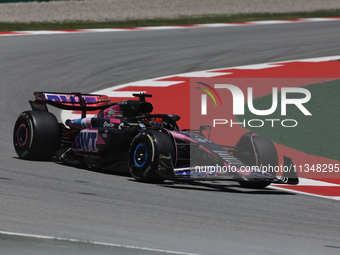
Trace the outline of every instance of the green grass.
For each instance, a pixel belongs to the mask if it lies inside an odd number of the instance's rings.
[[[75,1],[73,0],[0,0],[0,4],[3,3],[13,3],[28,2],[44,2],[59,1]]]
[[[35,30],[60,30],[75,29],[98,28],[121,28],[134,27],[157,26],[180,25],[216,23],[242,22],[253,21],[279,19],[283,20],[286,19],[309,18],[316,17],[340,17],[340,9],[336,9],[334,10],[324,10],[309,12],[281,13],[257,13],[243,14],[221,15],[184,16],[176,19],[159,18],[151,19],[140,19],[120,21],[93,22],[91,21],[74,21],[52,22],[37,22],[25,23],[13,22],[15,23],[7,22],[0,22],[0,31],[12,31]]]
[[[239,122],[242,119],[262,119],[263,121],[266,119],[294,119],[298,121],[298,125],[293,128],[283,128],[280,123],[276,122],[273,128],[268,121],[263,127],[257,128],[246,128],[260,135],[265,136],[278,143],[304,152],[310,154],[338,160],[340,160],[340,137],[339,133],[340,121],[340,105],[339,101],[340,91],[340,79],[339,80],[306,86],[303,86],[311,92],[311,100],[303,105],[311,112],[312,116],[306,116],[294,105],[287,105],[287,116],[281,116],[280,107],[280,100],[281,94],[278,95],[278,106],[276,112],[268,116],[257,116],[249,112],[248,107],[246,107],[245,115],[237,118]],[[264,97],[255,99],[253,103],[256,109],[269,109],[272,104],[272,96],[269,95]],[[287,98],[294,98],[289,93]],[[253,125],[260,125],[254,122]],[[291,125],[294,123],[285,123]]]
[[[0,0],[0,3],[11,3],[26,2],[35,2],[33,1],[38,2],[42,2],[55,1],[53,0]]]

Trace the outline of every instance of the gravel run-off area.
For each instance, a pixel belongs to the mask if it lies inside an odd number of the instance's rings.
[[[139,19],[149,19],[162,17],[167,18],[176,18],[181,16],[185,16],[209,14],[259,13],[267,12],[274,13],[294,12],[320,10],[340,9],[340,0],[84,0],[82,1],[64,1],[42,2],[16,3],[6,3],[0,4],[0,22],[16,22],[67,21],[75,20],[84,21],[103,21],[116,20]]]

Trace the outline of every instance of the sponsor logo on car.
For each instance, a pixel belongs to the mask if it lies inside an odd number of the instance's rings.
[[[103,123],[103,127],[112,127],[112,129],[115,125],[115,123],[110,123],[106,121]]]
[[[83,130],[77,135],[76,140],[76,146],[79,151],[93,152],[97,152],[96,141],[97,143],[98,137],[98,130]]]
[[[80,101],[80,100],[79,96],[73,95],[65,95],[59,94],[61,95],[55,94],[45,94],[47,99],[53,101],[57,102],[70,103],[79,103]],[[94,103],[98,101],[96,96],[83,95],[82,98],[88,103]]]

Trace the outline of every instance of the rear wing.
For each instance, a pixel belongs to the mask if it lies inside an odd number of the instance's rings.
[[[86,118],[86,111],[93,111],[101,109],[106,108],[112,105],[115,105],[117,103],[111,103],[111,99],[107,96],[103,95],[83,94],[79,92],[66,93],[48,92],[34,92],[36,99],[33,101],[29,100],[32,110],[48,111],[47,104],[51,105],[57,108],[67,110],[77,110],[82,112],[82,118]]]

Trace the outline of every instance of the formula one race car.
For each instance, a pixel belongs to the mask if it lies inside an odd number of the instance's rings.
[[[277,152],[273,143],[266,137],[256,136],[253,132],[243,134],[235,146],[219,145],[206,138],[203,131],[209,132],[210,126],[202,126],[196,130],[184,130],[180,131],[176,122],[181,118],[177,115],[165,114],[152,114],[153,105],[145,100],[151,94],[132,94],[140,100],[126,100],[113,104],[108,96],[76,93],[34,92],[36,99],[29,102],[33,111],[26,111],[20,114],[15,124],[13,136],[14,147],[19,158],[35,160],[47,160],[53,157],[56,161],[69,164],[82,165],[91,168],[121,170],[129,171],[136,180],[147,182],[160,182],[166,179],[175,180],[230,180],[239,182],[243,187],[260,188],[265,187],[272,183],[291,184],[298,184],[298,178],[291,158],[284,157],[283,175],[277,178],[278,162]],[[47,104],[61,109],[81,112],[81,119],[67,119],[65,123],[58,123],[57,117],[48,111]],[[100,111],[97,115],[91,118],[86,118],[87,111]]]

